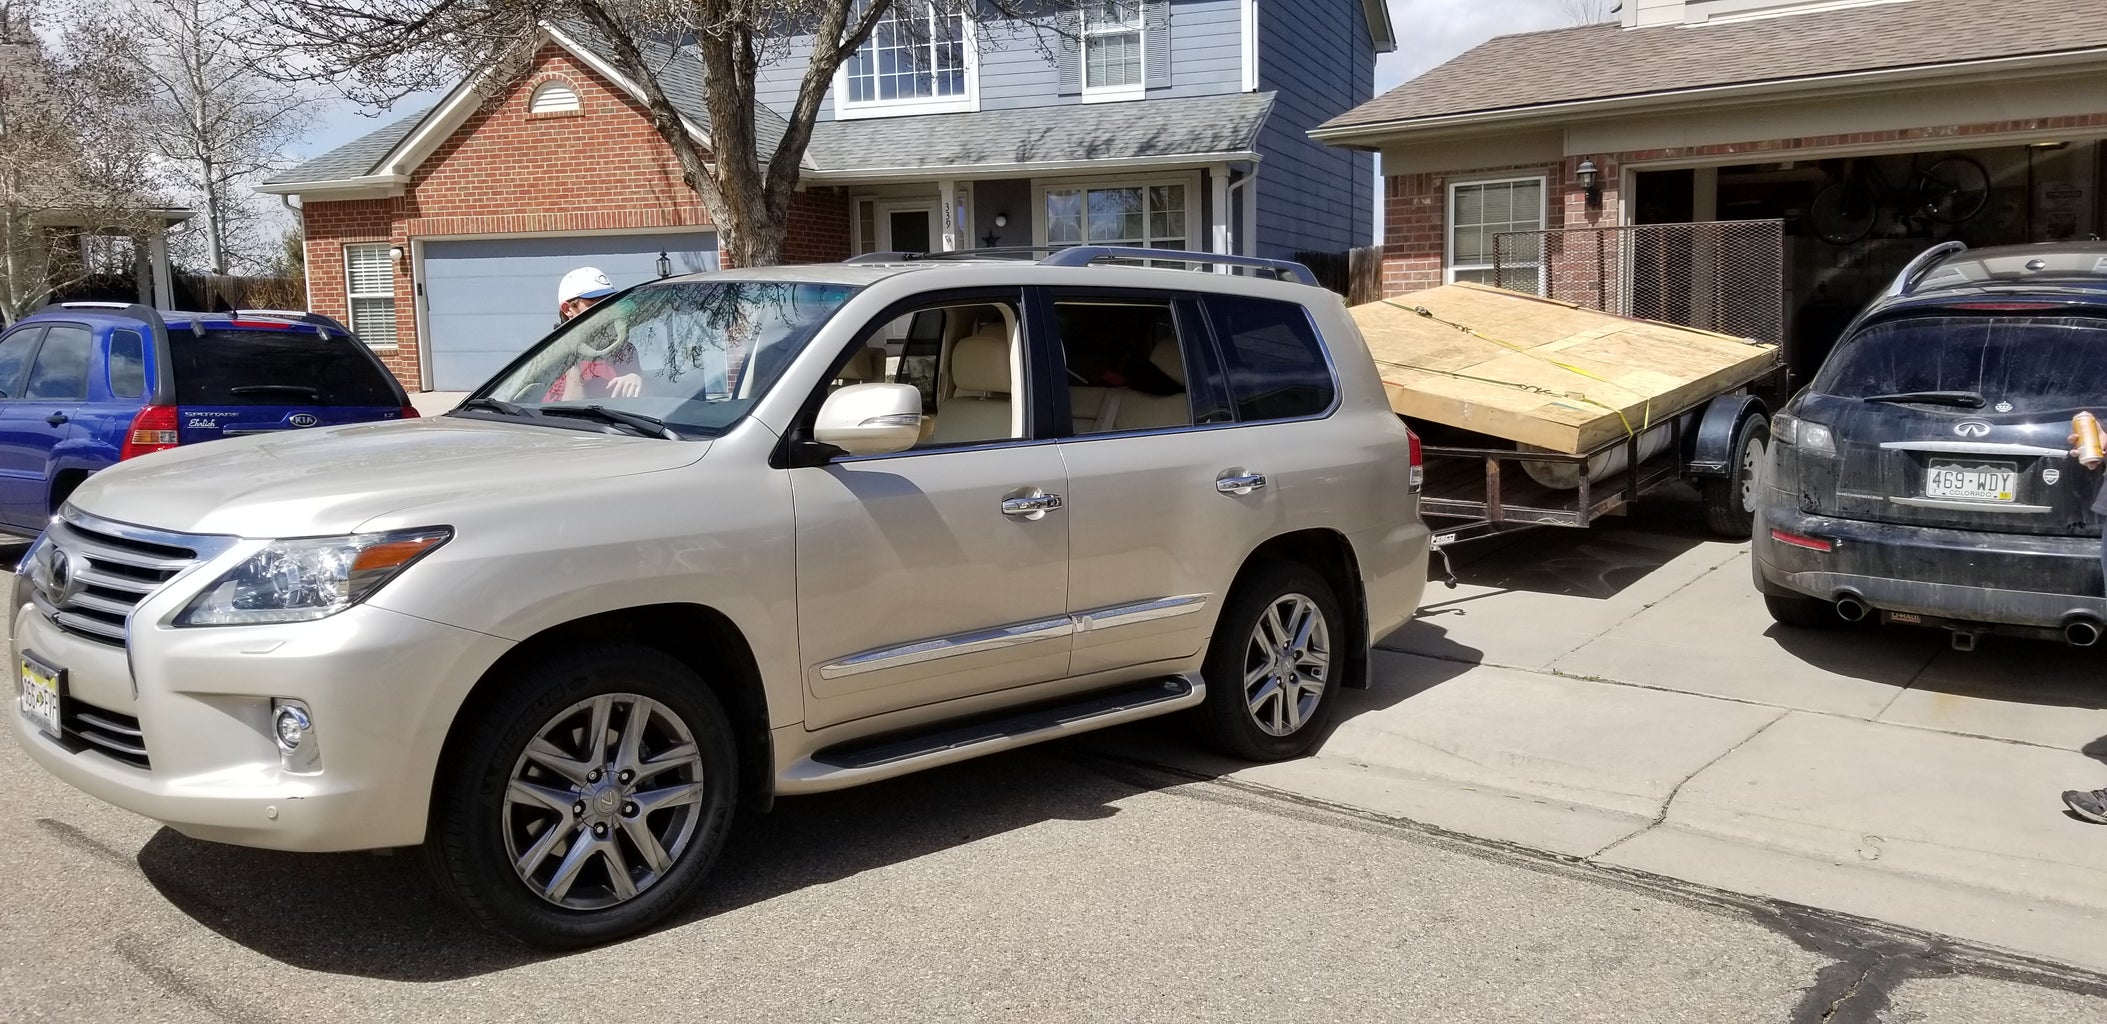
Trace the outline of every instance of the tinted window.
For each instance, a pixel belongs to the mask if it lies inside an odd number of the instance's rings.
[[[201,338],[194,330],[171,329],[169,346],[178,403],[214,406],[326,406],[393,407],[400,403],[385,372],[347,337],[288,330],[206,330]]]
[[[93,334],[85,328],[57,324],[47,329],[45,340],[35,356],[23,395],[29,399],[78,401],[85,398],[88,367]]]
[[[120,330],[112,333],[107,360],[108,382],[111,396],[119,398],[140,398],[145,396],[145,374],[142,337],[135,332]]]
[[[29,358],[43,332],[43,327],[33,326],[13,333],[0,340],[0,398],[21,398],[20,383],[26,369]]]
[[[2100,404],[2107,377],[2107,321],[2082,318],[1986,317],[1927,317],[1879,324],[1841,343],[1811,385],[1819,393],[1854,399],[1922,391],[1963,391],[1980,393],[1989,409],[2008,402],[2014,411],[2058,411]]]
[[[1269,300],[1211,295],[1205,302],[1227,366],[1230,387],[1240,421],[1292,418],[1320,414],[1332,405],[1335,385],[1321,344],[1305,311],[1297,304]]]

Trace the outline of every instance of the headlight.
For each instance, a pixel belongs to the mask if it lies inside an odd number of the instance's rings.
[[[1826,426],[1781,413],[1773,417],[1772,432],[1774,439],[1812,454],[1836,455],[1833,432]]]
[[[450,528],[438,527],[339,537],[283,540],[274,542],[219,578],[185,608],[175,621],[178,626],[243,625],[317,620],[341,612],[370,596],[408,566],[452,537]]]

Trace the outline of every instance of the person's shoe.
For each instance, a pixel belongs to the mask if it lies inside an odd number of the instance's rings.
[[[2107,824],[2107,789],[2088,791],[2067,791],[2062,794],[2062,799],[2073,814],[2093,823]]]

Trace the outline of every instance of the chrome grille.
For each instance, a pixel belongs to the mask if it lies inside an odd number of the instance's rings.
[[[75,741],[83,748],[91,749],[122,762],[143,769],[151,768],[138,719],[68,697],[63,699],[61,707],[61,727],[67,739]]]
[[[122,647],[126,643],[128,617],[138,604],[166,582],[198,562],[204,554],[196,543],[212,539],[164,533],[101,520],[68,509],[50,525],[24,569],[31,584],[31,599],[39,612],[60,629],[99,642]]]

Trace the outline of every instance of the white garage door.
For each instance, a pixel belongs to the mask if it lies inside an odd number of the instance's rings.
[[[424,311],[429,345],[431,387],[441,391],[473,390],[549,332],[556,322],[556,289],[564,274],[580,266],[595,266],[606,272],[618,289],[658,278],[657,260],[665,251],[676,275],[719,268],[714,233],[696,233],[545,237],[427,242],[423,248]]]

